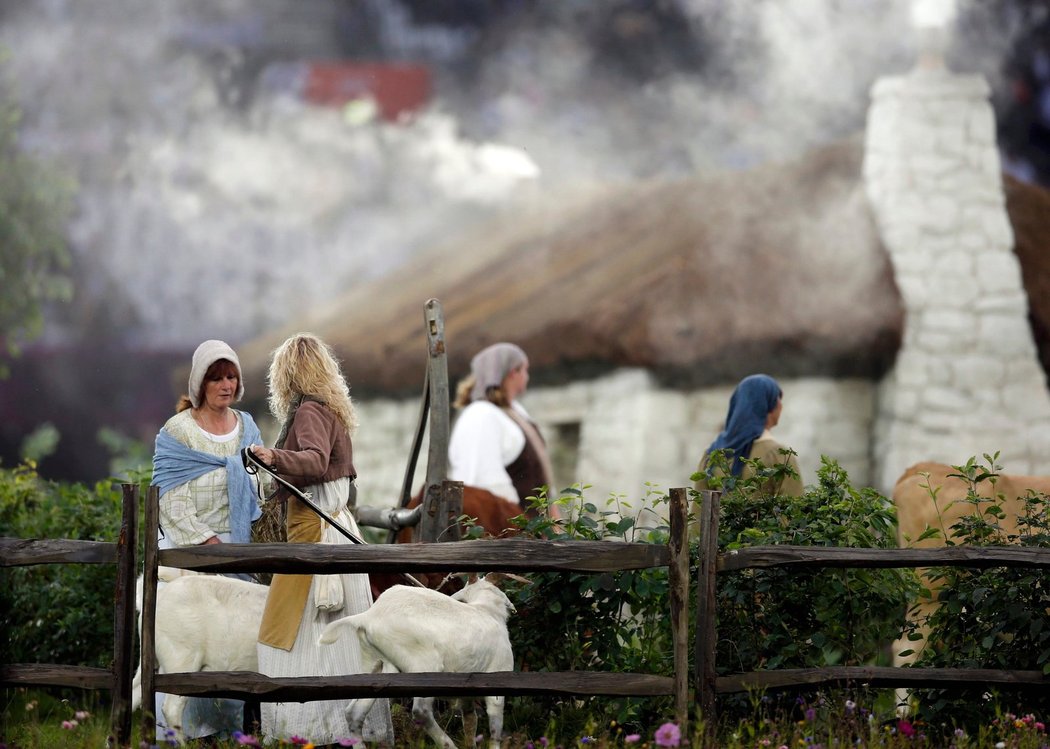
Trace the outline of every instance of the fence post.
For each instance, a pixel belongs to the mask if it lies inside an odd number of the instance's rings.
[[[670,491],[669,546],[671,561],[669,569],[670,607],[673,649],[675,708],[676,719],[684,736],[688,734],[688,629],[689,550],[687,514],[687,489],[674,487]]]
[[[700,564],[698,583],[695,651],[697,660],[696,672],[698,701],[708,731],[713,733],[716,723],[715,700],[715,658],[717,638],[716,621],[716,585],[720,492],[703,490],[700,517]]]
[[[459,540],[460,534],[458,519],[462,512],[463,482],[445,480],[440,484],[428,484],[423,500],[423,509],[417,529],[417,541],[428,543]]]
[[[143,598],[141,616],[142,629],[140,639],[142,710],[142,740],[150,744],[155,743],[156,723],[156,698],[155,679],[156,667],[154,635],[156,610],[159,516],[159,487],[150,485],[146,498],[144,515]]]
[[[116,579],[114,607],[114,645],[111,729],[114,745],[118,747],[129,747],[131,739],[131,687],[133,670],[133,650],[135,614],[135,561],[137,546],[137,528],[139,489],[138,485],[123,483],[122,520],[117,545]]]

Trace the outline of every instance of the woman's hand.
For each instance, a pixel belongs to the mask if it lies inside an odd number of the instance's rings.
[[[274,465],[274,451],[263,446],[259,445],[252,445],[250,448],[253,454],[265,465],[272,468]]]
[[[211,537],[205,541],[200,544],[202,545],[208,545],[221,544],[222,542],[218,535]]]

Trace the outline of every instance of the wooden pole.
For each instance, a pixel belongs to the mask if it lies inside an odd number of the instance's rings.
[[[716,721],[715,689],[716,683],[715,657],[717,640],[716,621],[716,585],[720,492],[703,491],[700,518],[700,564],[697,598],[696,639],[695,648],[697,661],[696,670],[698,702],[708,732],[714,732]]]
[[[688,693],[689,687],[688,672],[689,668],[688,639],[689,553],[687,515],[687,491],[683,488],[671,488],[670,493],[670,527],[669,546],[671,561],[669,568],[670,608],[673,648],[675,704],[676,719],[684,735],[688,735]]]
[[[156,601],[158,578],[159,488],[151,485],[146,497],[143,548],[143,601],[141,615],[142,629],[140,639],[142,713],[142,740],[149,744],[155,743],[156,723],[155,707],[156,701],[155,674],[156,676],[155,635]]]
[[[442,509],[448,522],[438,538],[439,542],[453,542],[462,540],[462,530],[459,520],[463,513],[463,494],[464,486],[463,482],[447,480],[442,482],[441,489],[443,507]]]
[[[133,484],[123,484],[122,521],[117,544],[116,580],[114,599],[114,646],[111,726],[113,745],[121,748],[130,746],[131,736],[131,690],[133,671],[133,652],[135,613],[135,564],[137,545],[137,527],[139,492],[138,486]]]

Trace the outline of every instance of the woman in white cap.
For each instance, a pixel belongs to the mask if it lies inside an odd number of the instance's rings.
[[[254,479],[243,469],[239,449],[263,442],[259,429],[250,414],[231,408],[242,397],[244,390],[238,357],[230,346],[218,339],[202,342],[193,354],[187,392],[180,398],[175,415],[168,420],[157,435],[153,460],[153,484],[159,487],[160,548],[167,548],[228,542],[246,543],[251,541],[251,523],[261,516]],[[183,730],[188,738],[229,734],[242,728],[243,701],[192,697],[183,714]],[[157,716],[161,716],[162,695],[158,695]]]
[[[538,428],[517,398],[526,391],[529,380],[529,361],[524,351],[514,343],[500,342],[485,348],[472,359],[470,375],[459,382],[455,406],[460,409],[451,435],[449,448],[450,478],[488,491],[507,500],[521,504],[524,512],[526,498],[536,495],[540,487],[547,487],[549,493],[554,492],[552,472],[546,446]]]
[[[255,455],[288,482],[310,494],[313,501],[340,526],[360,534],[347,503],[357,474],[353,462],[352,435],[358,422],[345,378],[329,346],[311,333],[299,333],[287,339],[273,353],[268,375],[270,410],[282,427],[274,448],[252,447]],[[317,644],[322,630],[333,620],[365,611],[372,603],[368,574],[316,575],[276,574],[271,583],[258,637],[259,671],[271,677],[340,676],[362,672],[360,648],[356,638],[343,638],[329,647]],[[351,700],[262,703],[262,733],[270,739],[308,738],[316,745],[333,744],[349,736],[345,714]],[[349,542],[287,489],[280,489],[278,499],[286,501],[288,542],[341,544]],[[365,719],[363,738],[368,742],[394,743],[389,700],[377,700]]]

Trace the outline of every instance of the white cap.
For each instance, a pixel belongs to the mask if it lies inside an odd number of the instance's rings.
[[[225,359],[231,362],[237,369],[239,382],[235,400],[239,401],[242,397],[244,392],[243,378],[241,374],[241,368],[238,357],[232,348],[223,341],[212,339],[204,342],[198,346],[193,355],[188,384],[188,396],[194,408],[200,407],[199,396],[203,379],[209,368],[216,361]]]

